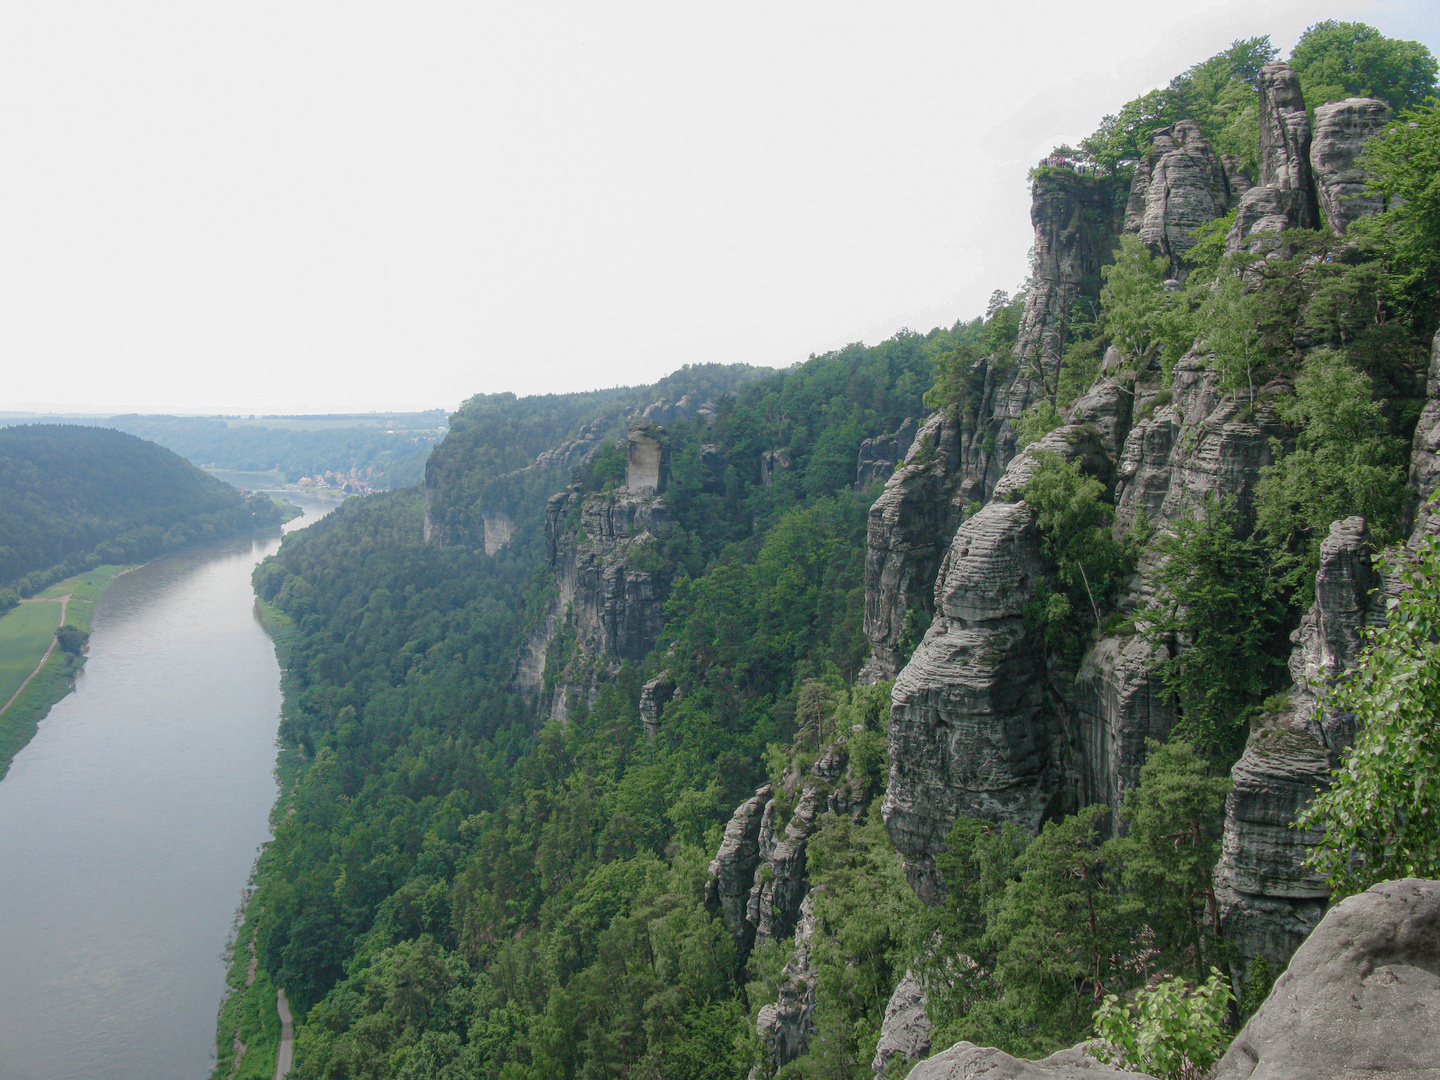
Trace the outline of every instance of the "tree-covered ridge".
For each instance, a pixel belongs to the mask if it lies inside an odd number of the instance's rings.
[[[67,425],[33,425],[0,428],[0,582],[16,586],[26,595],[54,581],[102,563],[123,564],[144,560],[172,550],[282,521],[282,507],[267,496],[246,497],[161,446],[115,430]]]
[[[293,621],[282,734],[310,763],[263,861],[254,905],[262,965],[302,1012],[299,1077],[738,1077],[868,1077],[887,996],[908,969],[926,981],[936,1050],[961,1037],[1035,1055],[1085,1038],[1100,1003],[1166,976],[1198,983],[1235,959],[1219,930],[1214,876],[1229,766],[1250,717],[1269,708],[1325,529],[1334,517],[1364,510],[1381,538],[1398,538],[1406,522],[1402,449],[1415,423],[1422,337],[1434,327],[1425,260],[1440,248],[1430,212],[1433,110],[1377,139],[1366,163],[1406,199],[1346,238],[1291,230],[1264,252],[1226,252],[1223,219],[1192,250],[1183,283],[1138,240],[1123,242],[1089,310],[1062,326],[1063,363],[1021,425],[1023,445],[1053,430],[1104,371],[1141,405],[1137,421],[1168,407],[1181,360],[1236,406],[1234,423],[1278,432],[1251,506],[1211,500],[1180,521],[1116,531],[1111,486],[1076,462],[1033,449],[1031,479],[1012,495],[1031,511],[1043,579],[1023,620],[1058,661],[1045,672],[1056,682],[1104,635],[1160,650],[1154,676],[1178,706],[1180,738],[1150,748],[1137,785],[1116,802],[1047,820],[1036,835],[962,816],[936,861],[944,898],[922,907],[880,822],[889,685],[859,687],[867,493],[854,491],[859,446],[935,409],[973,436],[999,423],[985,412],[996,384],[1023,370],[1013,351],[1026,298],[997,294],[984,318],[818,356],[790,371],[698,389],[715,407],[655,430],[670,463],[655,540],[629,567],[667,590],[660,644],[642,663],[576,672],[566,722],[546,719],[511,690],[516,652],[554,598],[540,519],[547,495],[572,481],[563,505],[621,503],[629,402],[595,395],[478,398],[461,411],[430,472],[428,511],[445,530],[426,544],[420,492],[357,501],[286,545],[255,574],[259,595]],[[718,914],[705,871],[732,811],[766,782],[774,799],[773,837],[798,835],[807,786],[816,810],[804,863],[815,927],[805,949],[787,932],[750,943]],[[1274,51],[1258,38],[1187,71],[1155,107],[1187,109],[1244,146],[1248,86]],[[776,1070],[754,1027],[760,1008],[812,992],[818,1002],[805,1051]],[[1146,106],[1106,130],[1113,169],[1144,153],[1152,116]],[[673,693],[652,741],[638,723],[642,687],[663,671]],[[480,553],[481,517],[494,508],[513,516],[516,532],[493,556]],[[583,426],[589,435],[575,466],[528,467]],[[1253,966],[1238,987],[1244,1012],[1257,1006],[1272,974]],[[563,630],[551,647],[551,677],[572,655]],[[1148,593],[1136,595],[1134,572],[1148,554]],[[579,546],[578,520],[554,521]]]

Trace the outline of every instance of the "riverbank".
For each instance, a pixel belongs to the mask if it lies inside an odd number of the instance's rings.
[[[267,844],[263,846],[245,893],[229,952],[226,988],[217,1023],[215,1080],[270,1080],[288,1073],[293,1057],[293,1027],[287,1006],[283,1015],[279,1008],[281,993],[259,965],[256,925],[252,916],[257,880],[263,868]],[[275,770],[278,793],[270,814],[271,833],[289,812],[294,792],[305,766],[302,750],[282,746],[278,752]],[[259,598],[255,600],[256,619],[265,627],[273,643],[282,674],[282,689],[288,677],[288,660],[295,633],[291,617]]]
[[[14,757],[30,740],[51,708],[74,688],[74,678],[85,663],[84,655],[73,655],[55,647],[55,631],[65,622],[88,633],[96,604],[116,579],[135,566],[100,566],[54,584],[0,616],[0,780],[5,776]]]

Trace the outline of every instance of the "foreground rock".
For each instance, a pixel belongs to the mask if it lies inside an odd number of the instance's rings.
[[[997,1049],[979,1047],[963,1041],[919,1064],[908,1075],[910,1080],[1034,1080],[1116,1080],[1123,1078],[1134,1080],[1150,1080],[1143,1074],[1121,1071],[1096,1059],[1085,1052],[1084,1045],[1060,1051],[1044,1059],[1036,1061],[1017,1059]]]
[[[1407,879],[1378,885],[1335,906],[1304,943],[1264,1004],[1241,1032],[1217,1067],[1215,1080],[1324,1080],[1379,1075],[1415,1078],[1440,1078],[1440,881]]]
[[[907,971],[888,1002],[871,1068],[878,1075],[882,1074],[892,1060],[914,1061],[925,1056],[930,1050],[931,1023],[926,1013],[928,999],[923,986],[911,971]]]

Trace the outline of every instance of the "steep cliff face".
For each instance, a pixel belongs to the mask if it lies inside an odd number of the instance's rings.
[[[944,553],[963,515],[963,498],[960,490],[961,424],[953,411],[932,415],[916,435],[901,467],[891,475],[877,501],[870,507],[867,526],[864,629],[871,646],[871,656],[860,676],[863,684],[894,678],[907,659],[917,633],[930,623],[934,608],[935,579]]]
[[[1022,615],[1047,573],[1031,508],[1015,499],[1036,463],[1032,452],[1013,460],[992,501],[959,526],[936,580],[936,616],[894,685],[890,727],[890,776],[882,811],[890,837],[905,860],[907,876],[921,898],[931,902],[941,895],[933,860],[957,816],[990,817],[1036,831],[1043,820],[1074,808],[1076,790],[1067,758],[1065,695],[1052,692],[1043,650]],[[1105,457],[1097,437],[1079,425],[1059,429],[1035,445],[1068,458]]]
[[[534,699],[544,692],[546,669],[559,670],[561,691],[551,701],[552,716],[568,716],[568,694],[588,692],[596,679],[612,676],[625,661],[640,663],[655,645],[663,625],[662,608],[669,584],[661,561],[649,553],[668,517],[660,498],[647,488],[638,494],[627,491],[587,496],[574,489],[551,498],[546,509],[547,554],[556,589],[542,621],[523,646],[513,682],[516,691]]]
[[[1049,168],[1033,182],[1031,219],[1035,231],[1030,290],[1013,354],[982,361],[983,390],[975,416],[966,418],[951,410],[926,419],[870,512],[867,533],[865,630],[872,652],[861,678],[866,683],[896,676],[934,612],[934,593],[939,566],[969,503],[985,503],[1019,449],[1013,424],[1027,408],[1046,395],[1045,380],[1054,378],[1061,340],[1080,298],[1098,294],[1100,267],[1108,263],[1124,218],[1114,181]],[[1129,407],[1110,400],[1095,403],[1096,418],[1111,423]]]
[[[1233,790],[1227,801],[1221,861],[1216,870],[1217,894],[1225,937],[1238,949],[1241,975],[1261,956],[1277,974],[1324,914],[1329,888],[1304,863],[1306,852],[1319,838],[1293,829],[1295,815],[1327,784],[1329,773],[1354,737],[1353,718],[1322,707],[1316,695],[1353,665],[1360,648],[1359,627],[1384,617],[1384,594],[1371,595],[1379,581],[1372,568],[1373,549],[1363,517],[1334,523],[1322,548],[1314,602],[1295,634],[1289,669],[1293,680],[1287,708],[1254,725],[1243,756],[1232,770]]]
[[[1297,75],[1284,62],[1274,61],[1263,66],[1258,84],[1260,124],[1260,178],[1239,200],[1235,222],[1227,238],[1227,251],[1251,250],[1286,228],[1318,228],[1320,219],[1310,158],[1312,134]]]
[[[1077,303],[1084,297],[1098,295],[1101,267],[1111,261],[1113,248],[1123,225],[1123,196],[1113,180],[1053,168],[1044,170],[1033,182],[1031,218],[1035,236],[1030,288],[1012,357],[992,359],[987,365],[983,398],[976,421],[962,431],[960,491],[965,501],[985,501],[1018,450],[1014,424],[1027,407],[1047,395],[1046,380],[1053,380],[1066,330],[1075,319]]]
[[[1382,130],[1390,122],[1390,110],[1384,102],[1371,98],[1350,98],[1321,105],[1315,111],[1315,129],[1310,156],[1319,205],[1329,226],[1335,233],[1343,235],[1355,219],[1384,210],[1384,199],[1380,194],[1365,190],[1367,174],[1360,164],[1359,158],[1366,142]]]
[[[1154,133],[1150,151],[1136,167],[1126,208],[1124,231],[1137,236],[1156,255],[1169,259],[1171,278],[1184,274],[1186,256],[1195,244],[1194,233],[1201,226],[1228,213],[1231,202],[1231,187],[1222,163],[1193,120],[1183,120]]]
[[[862,441],[857,457],[856,489],[860,490],[877,481],[886,481],[893,473],[897,465],[905,460],[919,430],[919,421],[909,417],[893,435],[881,436]]]
[[[1429,501],[1440,486],[1440,330],[1433,339],[1427,384],[1427,399],[1413,437],[1410,472],[1410,484],[1419,496],[1420,504],[1413,538],[1417,539],[1440,518],[1440,507],[1429,506]]]

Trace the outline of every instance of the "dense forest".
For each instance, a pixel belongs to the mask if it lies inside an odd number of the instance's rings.
[[[0,585],[25,597],[60,579],[104,563],[124,564],[142,561],[173,550],[282,522],[287,508],[266,496],[245,497],[161,446],[116,430],[67,425],[29,425],[0,428]]]
[[[217,1043],[236,1076],[269,1075],[260,1053],[233,1062],[236,1040],[258,1046],[264,997],[283,987],[299,1018],[297,1077],[859,1077],[903,1075],[916,1055],[876,1056],[889,1002],[910,982],[924,989],[929,1048],[964,1039],[1031,1056],[1074,1044],[1168,985],[1221,1035],[1258,1006],[1279,970],[1222,925],[1215,878],[1233,766],[1303,690],[1285,664],[1312,603],[1331,523],[1363,514],[1369,552],[1405,541],[1422,510],[1407,469],[1426,394],[1426,351],[1440,321],[1440,130],[1433,56],[1357,23],[1319,23],[1304,34],[1282,70],[1266,37],[1237,43],[1107,117],[1078,148],[1060,147],[1032,174],[1037,208],[1077,190],[1078,224],[1057,240],[1104,256],[1066,279],[1037,211],[1036,275],[971,321],[826,353],[783,373],[689,367],[642,393],[475,398],[456,414],[419,487],[350,501],[257,568],[254,586],[282,635],[287,786],[238,948],[254,947],[261,977],[227,1001]],[[921,708],[1003,729],[1005,716],[976,706],[990,664],[1017,716],[1053,716],[1056,745],[1082,746],[1083,682],[1105,649],[1142,658],[1170,723],[1135,750],[1134,772],[1114,797],[1086,797],[1083,765],[1056,764],[1033,814],[978,797],[944,820],[943,844],[924,857],[897,847],[919,758],[910,718]],[[1266,178],[1278,151],[1264,133],[1289,78],[1294,119],[1342,98],[1373,98],[1386,118],[1363,151],[1365,214],[1342,203],[1312,214]],[[1237,494],[1195,480],[1188,503],[1123,498],[1103,428],[1124,422],[1130,477],[1165,430],[1180,454],[1215,431],[1254,451],[1183,475],[1237,476]],[[947,550],[918,585],[890,582],[875,565],[896,493],[928,475],[950,485],[925,498]],[[1203,163],[1224,197],[1208,220],[1156,232],[1143,222],[1145,179],[1175,153]],[[1326,830],[1334,898],[1393,874],[1433,839],[1399,850],[1348,835],[1341,785]],[[1011,590],[1024,604],[985,632],[974,610],[1009,600],[945,594],[1004,529],[1007,548],[1037,553]],[[964,676],[928,698],[917,689],[949,633]],[[631,490],[637,447],[656,447],[660,483]],[[883,589],[902,596],[888,640],[873,616]],[[738,908],[726,876],[750,845]],[[1244,216],[1262,195],[1274,204],[1262,226]],[[872,666],[887,640],[904,671]],[[1368,715],[1362,680],[1347,715]],[[1044,755],[1028,741],[1007,760]]]

